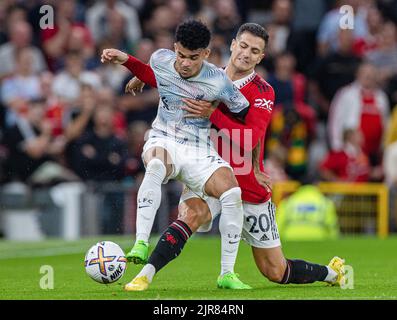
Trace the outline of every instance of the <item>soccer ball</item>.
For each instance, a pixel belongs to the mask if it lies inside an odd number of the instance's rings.
[[[127,260],[123,251],[116,243],[109,241],[102,241],[91,247],[86,254],[85,259],[85,269],[88,275],[94,280],[100,283],[107,284],[112,283],[120,279],[124,274],[127,264]]]

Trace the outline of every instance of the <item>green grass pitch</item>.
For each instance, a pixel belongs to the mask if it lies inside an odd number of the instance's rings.
[[[83,266],[84,255],[90,246],[101,240],[110,240],[116,242],[127,252],[133,242],[127,237],[104,236],[99,238],[93,238],[72,242],[66,242],[58,240],[48,240],[43,242],[31,243],[0,241],[0,299],[129,299],[133,300],[148,299],[258,299],[262,300],[269,299],[397,299],[397,237],[390,237],[384,240],[368,237],[343,238],[335,241],[313,242],[283,242],[283,251],[287,257],[303,259],[316,263],[327,264],[334,254],[346,258],[346,264],[351,265],[354,271],[354,289],[343,289],[336,287],[330,287],[320,282],[304,285],[280,285],[270,282],[258,272],[251,255],[251,249],[245,243],[241,242],[236,268],[242,280],[251,285],[254,289],[241,291],[221,290],[216,288],[216,280],[220,267],[220,238],[214,237],[194,236],[187,245],[181,256],[164,268],[155,278],[148,291],[142,292],[123,292],[123,285],[134,277],[142,267],[129,264],[125,275],[116,283],[109,285],[98,284],[87,276]],[[40,268],[44,265],[51,265],[54,271],[54,289],[44,290],[40,288]],[[151,249],[158,238],[153,238]]]

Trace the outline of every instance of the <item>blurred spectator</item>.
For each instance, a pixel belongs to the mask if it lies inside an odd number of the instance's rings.
[[[2,101],[7,108],[6,115],[6,125],[10,126],[14,125],[17,117],[22,114],[26,113],[28,108],[28,101],[34,99],[41,97],[40,79],[33,71],[33,63],[34,55],[31,48],[27,47],[16,52],[15,61],[16,59],[16,69],[14,75],[4,80],[1,87],[1,93]]]
[[[119,139],[115,137],[113,123],[113,109],[108,106],[103,106],[95,110],[93,117],[93,130],[80,138],[76,141],[77,147],[75,148],[73,156],[75,160],[73,163],[78,164],[72,168],[82,179],[96,181],[111,181],[120,180],[125,177],[125,163],[127,155],[127,147],[125,143]]]
[[[81,89],[79,98],[76,104],[66,110],[65,115],[65,120],[66,124],[65,131],[66,140],[70,143],[69,148],[71,145],[74,141],[87,133],[92,129],[93,125],[93,121],[92,117],[97,103],[96,92],[92,86],[88,85],[83,85]]]
[[[12,27],[9,33],[10,41],[0,46],[0,61],[3,61],[0,65],[0,80],[4,77],[13,73],[16,69],[16,56],[17,52],[25,48],[30,48],[32,53],[32,72],[36,73],[44,71],[47,67],[45,62],[44,57],[40,50],[36,47],[31,45],[32,37],[32,33],[31,26],[27,22],[23,21],[17,21]]]
[[[45,98],[47,108],[46,113],[46,117],[51,123],[53,129],[51,134],[55,137],[61,137],[64,133],[64,129],[65,125],[64,116],[66,107],[58,97],[53,93],[52,87],[54,79],[54,76],[51,72],[47,71],[40,74],[40,81],[41,95],[44,100]]]
[[[164,4],[165,5],[160,5],[154,8],[151,12],[150,19],[144,22],[144,36],[150,38],[154,38],[159,31],[168,33],[173,34],[178,23],[174,19],[174,15],[170,7]]]
[[[267,152],[271,153],[274,150],[284,146],[287,150],[287,156],[285,168],[286,173],[293,179],[299,180],[303,179],[307,171],[308,151],[310,141],[312,137],[307,133],[309,132],[307,124],[302,117],[296,107],[291,101],[282,105],[275,106],[273,113],[266,144]]]
[[[277,93],[275,103],[275,105],[293,101],[297,103],[303,103],[306,96],[306,79],[304,75],[295,71],[296,63],[296,59],[290,52],[285,52],[280,54],[276,57],[275,64],[275,68],[274,72],[269,75],[267,81],[272,85],[274,89]]]
[[[370,178],[371,169],[368,158],[362,150],[363,138],[361,131],[350,129],[344,130],[343,140],[344,142],[343,149],[339,151],[332,151],[328,153],[319,168],[321,178],[327,181],[333,181],[362,182],[368,182]]]
[[[8,41],[9,41],[10,35],[12,28],[16,23],[21,22],[27,22],[27,14],[26,10],[23,6],[17,5],[14,3],[6,1],[1,1],[0,4],[0,45]]]
[[[321,21],[321,19],[326,9],[326,0],[318,0],[314,1],[310,0],[294,0],[292,12],[293,11],[291,32],[288,43],[288,50],[292,51],[297,61],[297,69],[305,74],[309,72],[308,68],[311,63],[316,57],[316,32]],[[310,16],[310,19],[306,18]]]
[[[358,129],[362,132],[364,139],[363,151],[369,158],[372,166],[379,165],[381,161],[382,143],[383,134],[386,127],[389,111],[389,105],[386,94],[379,88],[376,81],[377,70],[372,64],[364,63],[359,67],[355,81],[351,84],[340,89],[331,103],[328,126],[331,148],[335,151],[340,151],[343,147],[343,132],[347,129]]]
[[[44,29],[41,32],[41,39],[44,51],[46,54],[49,67],[52,71],[58,70],[62,65],[62,60],[65,53],[73,49],[78,49],[82,54],[82,58],[87,58],[92,56],[94,52],[94,43],[89,29],[82,23],[77,21],[75,17],[76,5],[76,0],[60,0],[56,1],[55,16],[55,24],[54,28]]]
[[[366,18],[366,22],[368,31],[365,37],[357,37],[354,42],[353,50],[356,55],[362,57],[372,50],[377,48],[381,31],[383,27],[383,23],[384,23],[382,15],[378,8],[374,5],[370,5],[367,11]]]
[[[103,87],[96,93],[97,101],[96,107],[99,108],[103,106],[109,106],[113,108],[113,121],[114,133],[117,138],[124,140],[127,138],[127,124],[124,112],[121,109],[118,105],[118,100],[115,95],[115,92],[109,87]]]
[[[92,7],[87,10],[87,24],[95,41],[98,42],[104,39],[109,39],[113,41],[113,45],[111,46],[121,50],[130,51],[133,46],[141,37],[141,28],[139,22],[138,15],[135,9],[122,1],[116,0],[102,0],[96,2]]]
[[[156,50],[162,48],[168,49],[170,50],[174,50],[174,37],[172,33],[168,31],[158,31],[157,33],[152,36]]]
[[[60,151],[52,144],[51,133],[52,129],[51,124],[47,121],[43,121],[45,113],[45,100],[31,100],[27,109],[27,113],[25,117],[18,117],[15,125],[5,130],[4,135],[4,141],[9,153],[9,157],[6,166],[6,172],[10,180],[26,181],[38,167],[50,159],[55,150],[56,154]]]
[[[311,97],[318,108],[318,116],[320,120],[326,122],[328,115],[330,103],[338,89],[352,82],[354,79],[357,68],[360,62],[360,58],[355,55],[352,50],[353,42],[353,34],[351,30],[345,29],[346,30],[341,29],[338,34],[338,38],[337,39],[339,44],[336,50],[317,60],[315,64],[312,68],[310,85],[309,85]]]
[[[267,30],[269,33],[269,43],[266,49],[267,54],[271,56],[275,56],[287,50],[287,43],[291,32],[292,12],[293,8],[290,0],[276,0],[272,2],[271,17],[271,22],[267,26]]]
[[[315,130],[316,116],[311,106],[305,103],[306,95],[306,79],[303,74],[296,72],[295,68],[296,66],[296,61],[293,55],[288,51],[277,56],[275,64],[275,71],[268,76],[268,81],[277,93],[275,101],[275,105],[281,105],[290,103],[294,103],[294,108],[305,122],[309,136],[314,136]]]
[[[317,187],[313,185],[303,185],[294,193],[286,199],[282,200],[277,210],[276,218],[280,237],[286,241],[291,240],[325,240],[336,239],[339,235],[339,230],[338,219],[335,207],[332,201],[325,197]]]
[[[188,11],[186,0],[167,0],[167,4],[171,9],[174,15],[174,21],[175,21],[177,25],[190,18],[190,14]]]
[[[378,69],[378,75],[381,85],[385,86],[388,80],[393,76],[397,75],[397,29],[394,23],[389,21],[382,25],[381,32],[380,31],[378,46],[372,50],[366,53],[365,58],[370,62],[375,65]]]
[[[339,45],[338,38],[338,34],[340,29],[340,23],[343,16],[340,12],[341,6],[348,5],[352,7],[354,15],[353,16],[354,21],[353,36],[354,39],[359,38],[366,38],[367,34],[367,26],[365,18],[366,12],[365,5],[359,0],[337,0],[333,9],[324,16],[319,27],[317,35],[317,47],[319,56],[324,56],[329,53],[337,50]]]
[[[240,25],[241,18],[237,10],[236,4],[234,0],[216,0],[214,4],[215,14],[215,18],[212,24],[212,29],[215,34],[222,34],[227,44],[230,44],[235,36]]]
[[[137,180],[138,185],[143,177],[145,169],[142,159],[141,155],[143,146],[145,142],[145,136],[147,132],[150,128],[148,124],[144,121],[134,121],[129,125],[128,130],[128,158],[126,163],[127,175],[133,177]]]
[[[268,150],[271,151],[283,145],[287,147],[287,153],[286,170],[287,174],[296,179],[301,178],[306,173],[307,165],[307,152],[312,138],[314,138],[316,121],[315,114],[312,108],[304,102],[306,90],[306,78],[301,74],[295,72],[295,58],[289,53],[284,53],[276,57],[274,73],[268,76],[268,81],[273,87],[276,93],[275,107],[270,128],[270,139],[268,145]]]
[[[78,51],[71,51],[66,54],[66,59],[65,70],[57,74],[54,79],[53,86],[53,92],[59,97],[67,104],[71,104],[75,103],[80,93],[80,88],[82,83],[88,84],[96,88],[100,88],[101,84],[100,78],[98,74],[92,71],[88,71],[84,70],[82,54]]]

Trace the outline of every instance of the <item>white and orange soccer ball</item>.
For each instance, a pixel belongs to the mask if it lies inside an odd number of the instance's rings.
[[[86,254],[85,259],[85,269],[88,275],[94,280],[100,283],[107,284],[112,283],[120,279],[124,275],[127,264],[127,260],[123,251],[116,243],[109,241],[102,241],[91,247]]]

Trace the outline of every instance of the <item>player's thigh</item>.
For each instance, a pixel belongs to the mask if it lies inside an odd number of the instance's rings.
[[[149,148],[143,152],[142,157],[145,167],[151,160],[155,159],[159,159],[165,165],[166,169],[166,175],[167,177],[171,175],[174,169],[174,166],[173,161],[169,153],[166,149],[166,148],[158,146],[154,146],[154,147]]]
[[[226,166],[224,166],[219,168],[215,171],[213,173],[207,181],[205,185],[205,190],[204,188],[206,194],[213,197],[218,198],[226,191],[239,186],[237,181],[231,168]]]
[[[181,165],[181,170],[178,179],[182,181],[187,187],[200,197],[205,199],[209,196],[217,198],[224,192],[235,186],[239,186],[234,176],[232,169],[229,164],[219,156],[213,148],[191,146],[187,145],[183,150],[185,153],[179,157]]]

